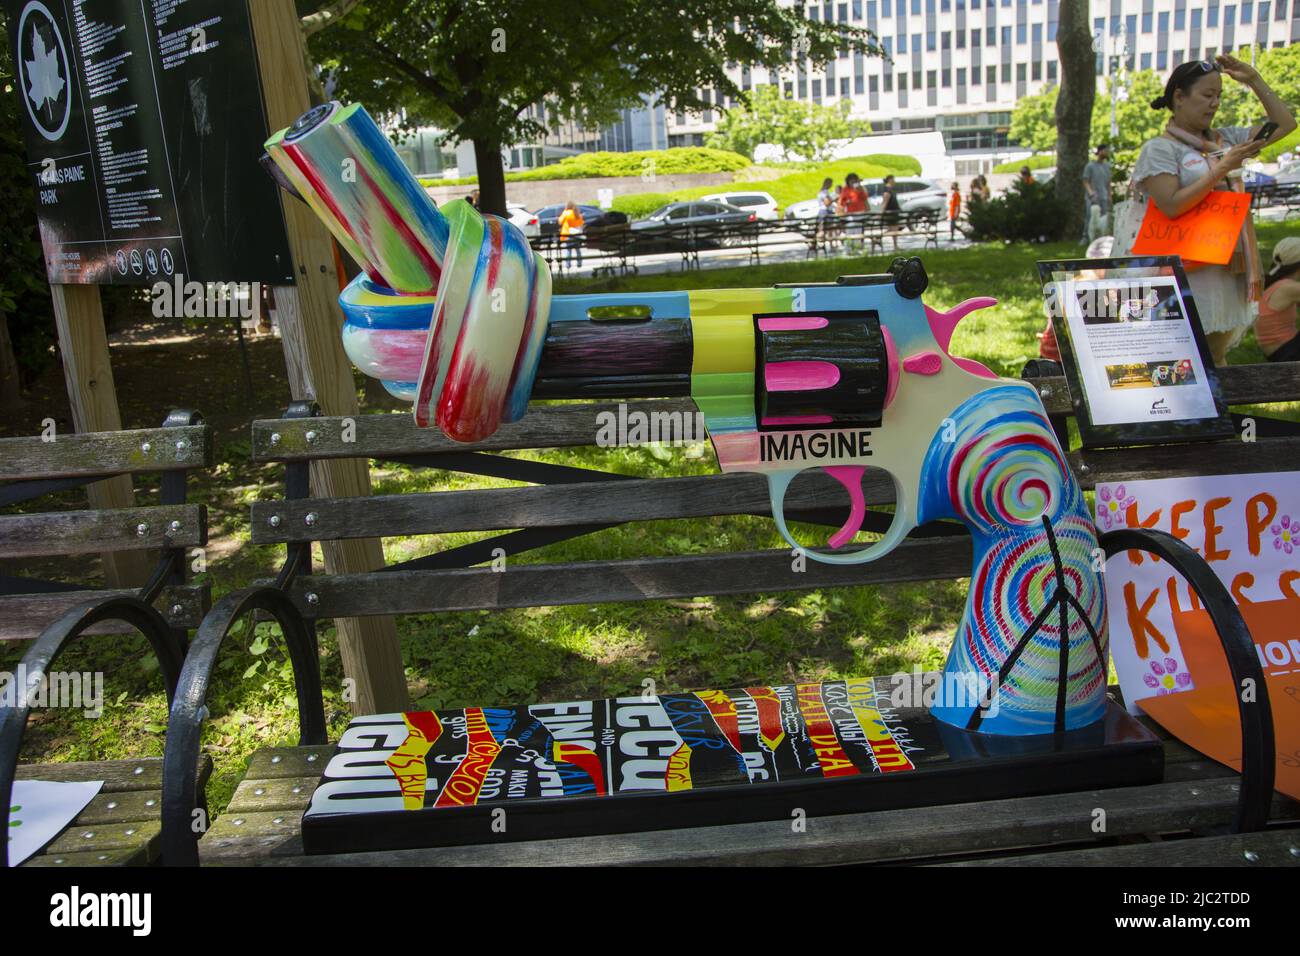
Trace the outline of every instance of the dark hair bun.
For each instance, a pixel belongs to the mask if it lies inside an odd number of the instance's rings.
[[[1162,94],[1161,96],[1151,101],[1150,108],[1161,110],[1169,108],[1169,100],[1167,96]]]

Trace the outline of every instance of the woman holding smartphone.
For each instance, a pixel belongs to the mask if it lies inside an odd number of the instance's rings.
[[[1163,133],[1144,144],[1132,174],[1136,202],[1144,209],[1148,198],[1170,219],[1190,211],[1213,190],[1242,189],[1241,166],[1268,144],[1290,133],[1297,125],[1293,114],[1253,67],[1226,54],[1213,60],[1181,63],[1170,76],[1163,95],[1152,102],[1152,108],[1170,111],[1170,119]],[[1263,285],[1252,222],[1248,215],[1231,262],[1227,265],[1203,265],[1187,274],[1215,364],[1226,364],[1226,353],[1252,325]],[[1225,75],[1252,88],[1269,121],[1263,126],[1214,128],[1213,121],[1220,103]]]

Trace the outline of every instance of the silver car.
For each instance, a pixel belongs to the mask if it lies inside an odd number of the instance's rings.
[[[895,191],[901,210],[906,213],[922,211],[942,217],[947,211],[948,193],[943,187],[934,181],[912,177],[895,177]],[[875,212],[883,208],[884,179],[863,180],[868,196],[870,208]]]

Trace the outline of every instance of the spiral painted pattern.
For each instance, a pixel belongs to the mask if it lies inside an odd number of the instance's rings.
[[[996,711],[982,717],[980,731],[1023,735],[1054,732],[1062,651],[1068,654],[1064,698],[1066,730],[1086,726],[1103,716],[1105,683],[1105,603],[1095,532],[1082,495],[1033,390],[1019,384],[982,392],[954,410],[949,427],[933,439],[924,466],[920,521],[957,517],[971,528],[975,557],[966,611],[945,668],[945,674],[970,674],[999,686]],[[974,707],[953,703],[936,709],[936,716],[965,727]],[[1063,633],[1058,604],[1065,593],[1071,596]],[[1099,656],[1088,624],[1097,635],[1102,652]]]

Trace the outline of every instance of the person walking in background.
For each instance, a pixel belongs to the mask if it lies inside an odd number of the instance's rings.
[[[1170,119],[1164,131],[1144,144],[1131,177],[1138,206],[1145,209],[1148,199],[1166,216],[1174,220],[1196,207],[1213,189],[1242,190],[1240,167],[1269,143],[1289,134],[1298,125],[1290,110],[1253,67],[1225,54],[1212,61],[1193,61],[1179,65],[1170,76],[1163,94],[1151,103],[1153,109],[1170,111]],[[1226,364],[1227,353],[1254,322],[1262,284],[1252,218],[1247,216],[1229,265],[1206,264],[1188,272],[1188,279],[1215,364]],[[1277,129],[1265,140],[1256,139],[1259,128],[1237,127],[1214,128],[1212,124],[1222,98],[1224,74],[1250,88]],[[1118,255],[1132,248],[1133,236],[1116,236]]]
[[[1031,185],[1034,183],[1034,179],[1030,166],[1026,165],[1021,168],[1019,175],[1019,182],[1025,185]]]
[[[569,200],[566,205],[558,220],[561,240],[565,250],[564,259],[566,266],[576,259],[576,267],[581,269],[582,261],[582,237],[585,221],[573,200]]]
[[[1300,301],[1300,249],[1300,236],[1283,238],[1273,251],[1270,269],[1265,278],[1266,285],[1260,301],[1258,318],[1255,327],[1257,341],[1270,362],[1300,361],[1300,332],[1297,328],[1297,305]]]
[[[830,230],[836,210],[836,197],[833,178],[827,177],[822,182],[821,188],[817,194],[817,227],[816,231],[824,246],[828,243]]]
[[[976,176],[972,181],[968,191],[969,202],[973,204],[977,202],[982,202],[987,201],[990,197],[990,193],[986,178],[982,174]]]
[[[948,214],[950,222],[950,238],[955,238],[956,226],[961,213],[962,205],[962,198],[960,192],[959,184],[955,181],[952,185],[952,190],[949,198],[948,209]]]
[[[1103,143],[1096,148],[1095,159],[1086,164],[1083,173],[1083,181],[1085,192],[1084,241],[1089,243],[1100,235],[1108,234],[1109,230],[1107,219],[1110,215],[1111,197],[1111,168],[1109,160],[1109,146]]]
[[[892,174],[886,176],[883,181],[881,209],[885,226],[892,238],[894,249],[898,250],[898,225],[901,219],[901,205],[897,197],[895,178]]]

